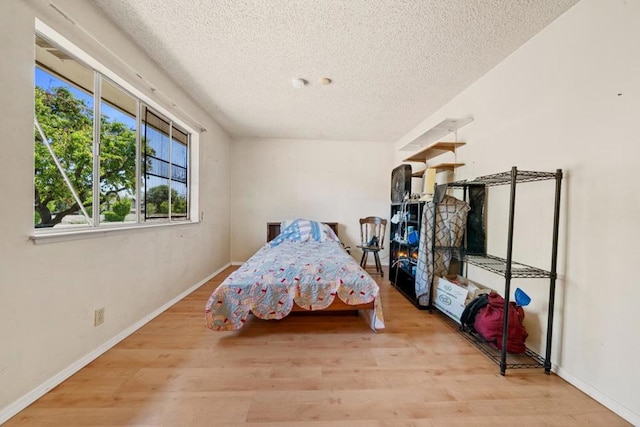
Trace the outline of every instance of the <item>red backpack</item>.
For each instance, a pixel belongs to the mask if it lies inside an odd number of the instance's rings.
[[[504,299],[497,293],[491,292],[488,298],[489,302],[486,306],[481,308],[476,315],[474,323],[474,329],[479,334],[488,342],[497,349],[502,349],[504,305]],[[507,352],[512,353],[524,353],[526,349],[525,342],[528,334],[522,322],[524,318],[524,312],[522,307],[516,305],[514,301],[509,303],[509,321],[508,330]]]

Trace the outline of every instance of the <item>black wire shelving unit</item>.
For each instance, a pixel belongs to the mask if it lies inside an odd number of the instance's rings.
[[[505,375],[507,368],[534,368],[543,367],[547,375],[551,370],[551,358],[557,266],[558,238],[562,170],[558,169],[554,172],[522,171],[513,166],[510,171],[484,176],[475,179],[455,182],[439,186],[441,191],[447,188],[458,188],[464,190],[464,200],[467,201],[470,186],[487,186],[510,185],[509,216],[506,259],[488,254],[465,253],[465,248],[457,248],[454,252],[454,257],[467,264],[473,265],[501,276],[505,278],[505,306],[509,306],[511,283],[511,279],[522,278],[540,278],[549,280],[549,294],[545,353],[542,357],[528,348],[524,354],[511,354],[506,352],[506,343],[508,339],[508,316],[504,316],[503,331],[503,346],[501,350],[497,350],[476,334],[463,331],[459,324],[445,314],[438,311],[446,322],[461,332],[462,336],[479,349],[499,366],[501,375]],[[554,179],[555,183],[554,217],[552,235],[551,265],[549,271],[516,262],[512,258],[516,186],[521,183]],[[451,249],[434,247],[434,250]]]

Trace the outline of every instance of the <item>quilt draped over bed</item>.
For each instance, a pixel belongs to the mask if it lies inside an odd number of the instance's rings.
[[[294,303],[309,310],[321,310],[327,308],[337,297],[345,303],[351,305],[374,302],[374,309],[372,313],[367,313],[373,329],[384,329],[382,310],[379,298],[379,288],[377,284],[341,246],[339,242],[330,238],[324,241],[293,241],[276,238],[262,248],[237,270],[230,274],[208,299],[205,308],[208,324],[213,330],[235,330],[241,328],[250,312],[260,319],[282,319],[290,313]]]

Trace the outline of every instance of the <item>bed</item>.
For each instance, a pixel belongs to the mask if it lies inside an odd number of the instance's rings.
[[[379,286],[344,249],[332,228],[320,222],[297,219],[286,225],[278,235],[261,248],[239,268],[228,276],[212,293],[205,306],[205,316],[207,327],[217,331],[229,331],[241,329],[250,313],[261,319],[270,320],[282,319],[293,311],[344,310],[356,311],[365,318],[374,331],[384,327],[381,303],[379,297]]]

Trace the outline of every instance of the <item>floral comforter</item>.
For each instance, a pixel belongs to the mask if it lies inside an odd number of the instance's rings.
[[[309,310],[321,310],[327,308],[337,297],[345,303],[351,305],[374,302],[374,310],[366,310],[365,314],[374,330],[384,328],[383,318],[378,285],[341,246],[339,242],[330,239],[323,241],[281,241],[274,245],[269,243],[263,247],[244,264],[225,279],[209,298],[205,307],[205,315],[208,327],[214,330],[225,331],[235,330],[241,328],[250,312],[261,319],[282,319],[290,313],[294,303]]]

